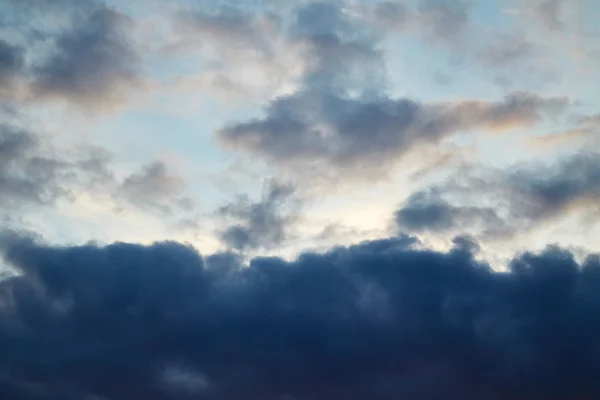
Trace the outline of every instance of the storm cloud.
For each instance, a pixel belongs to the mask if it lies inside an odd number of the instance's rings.
[[[494,272],[487,264],[474,260],[474,247],[459,239],[455,248],[445,253],[415,249],[415,238],[400,236],[331,249],[323,254],[305,253],[290,262],[277,258],[254,258],[242,269],[234,257],[210,257],[205,261],[193,248],[172,242],[158,243],[148,246],[120,243],[105,246],[52,247],[22,236],[5,234],[1,243],[5,258],[20,274],[0,283],[0,345],[3,356],[0,362],[0,395],[23,399],[137,398],[170,399],[202,398],[207,399],[388,399],[405,397],[417,400],[481,398],[500,399],[592,399],[600,392],[596,377],[600,370],[600,355],[597,350],[600,333],[600,299],[596,294],[600,280],[600,259],[596,255],[579,264],[569,252],[552,246],[541,253],[523,253],[509,262],[510,272]]]

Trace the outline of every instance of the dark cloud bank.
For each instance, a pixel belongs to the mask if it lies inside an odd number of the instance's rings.
[[[323,254],[304,253],[291,263],[278,258],[255,258],[243,269],[235,256],[223,253],[202,258],[194,249],[170,241],[147,246],[119,243],[106,246],[52,247],[19,235],[3,234],[2,247],[6,261],[21,273],[0,283],[0,397],[4,399],[394,399],[598,399],[600,388],[600,258],[592,255],[579,265],[571,253],[552,246],[541,254],[525,253],[513,259],[508,273],[493,272],[488,265],[474,259],[475,244],[464,238],[455,240],[455,248],[445,253],[416,249],[413,237],[401,236],[332,249]]]

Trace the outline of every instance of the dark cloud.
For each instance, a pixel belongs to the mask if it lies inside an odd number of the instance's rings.
[[[3,14],[0,18],[0,25],[8,34],[0,43],[0,94],[1,98],[28,102],[59,98],[78,106],[91,108],[110,107],[125,99],[132,89],[141,87],[142,81],[139,51],[134,43],[134,21],[118,11],[107,6],[102,1],[90,0],[25,1],[9,0],[3,6]]]
[[[137,398],[168,399],[385,399],[408,398],[416,400],[481,398],[498,399],[593,399],[600,393],[597,376],[600,372],[600,297],[596,294],[600,283],[600,257],[592,256],[579,265],[571,253],[552,246],[540,254],[526,253],[513,258],[509,273],[493,272],[487,265],[474,259],[475,244],[467,237],[458,238],[454,249],[446,253],[413,249],[414,238],[399,237],[334,248],[322,254],[304,253],[291,263],[278,258],[255,258],[243,269],[235,257],[216,255],[204,259],[192,248],[169,242],[146,246],[118,243],[108,246],[51,247],[20,236],[5,235],[1,243],[5,259],[21,273],[0,283],[0,396],[17,399],[76,399],[105,398],[115,400]]]
[[[62,97],[72,101],[103,105],[119,101],[126,90],[139,82],[138,57],[130,42],[128,31],[131,27],[132,21],[124,15],[109,8],[99,7],[90,12],[83,20],[77,21],[72,29],[62,33],[55,40],[56,47],[49,59],[35,68],[34,91],[35,96]]]
[[[539,3],[535,9],[537,15],[542,21],[546,27],[552,30],[558,30],[562,29],[563,25],[560,19],[560,13],[564,0],[544,0]]]
[[[266,181],[261,198],[258,202],[251,202],[247,196],[240,196],[236,202],[224,206],[219,209],[219,214],[229,219],[233,219],[235,223],[220,231],[220,238],[227,247],[231,249],[241,251],[249,249],[270,248],[280,244],[288,238],[290,226],[297,218],[297,202],[292,198],[295,190],[294,186],[274,180]]]
[[[54,202],[59,197],[68,196],[69,191],[63,184],[68,172],[68,165],[59,159],[44,156],[39,153],[39,140],[35,135],[8,125],[0,124],[0,205],[4,208],[14,208],[29,204],[46,204]]]
[[[532,219],[545,218],[550,218],[576,208],[596,207],[600,198],[600,156],[595,153],[580,153],[542,171],[531,170],[511,175],[507,183],[513,198],[517,198],[514,203],[519,202],[524,213]]]
[[[320,92],[318,88],[309,87],[304,91],[288,96],[279,97],[268,106],[265,117],[228,126],[219,132],[219,138],[227,145],[238,148],[283,164],[298,162],[324,162],[335,167],[363,171],[385,168],[419,144],[434,143],[453,134],[477,129],[494,131],[533,125],[549,113],[560,111],[566,104],[566,99],[556,98],[541,98],[535,95],[521,92],[514,93],[497,102],[477,101],[465,101],[453,103],[424,104],[408,99],[392,99],[385,97],[377,99],[355,98]]]
[[[502,236],[533,229],[549,221],[563,218],[574,213],[582,212],[590,218],[590,223],[597,221],[600,214],[598,203],[600,199],[600,157],[595,153],[580,153],[560,160],[552,165],[531,164],[507,170],[481,173],[474,171],[458,176],[450,176],[447,182],[416,193],[398,210],[395,216],[400,230],[419,232],[419,231],[456,232],[466,229],[475,230],[485,235]]]
[[[396,223],[401,230],[411,232],[457,232],[471,230],[482,226],[489,234],[492,230],[495,234],[506,233],[513,231],[507,228],[503,220],[493,208],[472,206],[456,206],[443,199],[436,191],[421,191],[412,195],[402,207],[395,214]]]
[[[2,40],[0,40],[0,99],[13,98],[24,73],[25,63],[25,49]]]
[[[138,172],[133,173],[124,178],[120,184],[116,195],[128,201],[129,203],[138,207],[147,207],[155,209],[167,214],[171,213],[177,209],[189,210],[193,208],[193,200],[184,195],[185,185],[184,179],[175,173],[170,171],[167,165],[164,162],[156,161],[145,166]]]

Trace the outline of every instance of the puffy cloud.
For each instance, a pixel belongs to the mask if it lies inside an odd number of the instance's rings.
[[[62,97],[75,102],[84,102],[94,104],[112,103],[119,100],[126,89],[139,82],[138,57],[129,42],[127,31],[131,27],[132,21],[122,14],[109,8],[98,8],[93,11],[82,21],[77,22],[74,28],[60,34],[56,39],[56,47],[49,59],[34,68],[34,96]]]
[[[474,259],[475,244],[468,237],[457,238],[455,248],[444,253],[414,248],[415,239],[402,236],[331,249],[323,254],[305,253],[289,263],[279,258],[255,258],[243,269],[232,257],[210,257],[205,261],[193,248],[170,242],[146,246],[118,243],[107,246],[52,247],[24,237],[4,235],[1,246],[6,260],[21,273],[0,283],[0,346],[3,355],[0,365],[0,394],[14,398],[108,398],[117,400],[135,397],[182,399],[197,396],[208,399],[304,399],[386,399],[407,397],[415,400],[481,398],[506,399],[594,399],[600,391],[596,377],[600,364],[597,349],[600,331],[598,286],[600,282],[600,258],[592,255],[579,264],[569,252],[552,246],[540,254],[526,253],[516,256],[509,264],[510,272],[494,272],[488,265]]]
[[[547,116],[556,114],[568,105],[567,99],[558,97],[546,98],[533,93],[514,91],[497,100],[464,100],[423,103],[415,99],[390,97],[386,90],[386,75],[381,30],[372,23],[384,13],[390,17],[403,14],[403,5],[394,3],[379,3],[367,10],[346,8],[334,3],[316,2],[298,6],[290,19],[288,32],[281,32],[291,44],[300,45],[305,59],[303,72],[293,91],[275,96],[265,106],[262,115],[242,121],[232,121],[217,131],[217,138],[225,147],[262,157],[278,165],[295,170],[308,167],[318,167],[319,173],[332,174],[332,170],[352,176],[380,176],[407,153],[419,145],[435,144],[455,134],[476,130],[493,131],[532,126]],[[426,1],[419,6],[419,15],[435,22],[420,24],[442,30],[438,34],[448,39],[459,31],[467,16],[468,6],[454,2]],[[523,48],[490,49],[486,58],[517,56],[527,49]]]
[[[457,232],[467,228],[476,230],[483,234],[495,236],[504,236],[533,229],[548,221],[562,218],[579,211],[590,214],[595,222],[600,212],[598,201],[600,197],[600,166],[598,153],[585,152],[566,157],[552,165],[529,164],[506,171],[482,171],[473,170],[464,174],[450,176],[446,182],[415,193],[396,213],[396,221],[402,231],[420,231]]]
[[[135,88],[140,88],[143,83],[140,54],[134,40],[134,21],[121,12],[107,6],[100,1],[91,0],[75,1],[69,0],[53,1],[10,1],[5,6],[10,17],[1,21],[7,32],[6,38],[0,44],[0,76],[2,80],[0,91],[1,98],[29,102],[52,99],[63,99],[74,105],[91,109],[111,107],[123,100]]]
[[[170,171],[167,165],[163,162],[159,161],[155,161],[143,167],[141,171],[135,172],[125,177],[120,184],[116,193],[117,198],[124,198],[131,204],[140,207],[148,207],[156,209],[167,214],[172,212],[176,209],[189,209],[193,208],[193,200],[183,194],[185,187],[185,183],[182,177]]]
[[[60,201],[75,202],[91,197],[112,205],[115,212],[128,207],[173,218],[194,218],[195,200],[187,194],[187,189],[183,178],[171,171],[167,164],[157,161],[144,166],[139,170],[121,177],[115,173],[117,166],[110,153],[104,148],[89,146],[72,147],[64,146],[58,147],[49,137],[35,133],[10,122],[6,116],[6,123],[0,123],[0,217],[14,220],[16,209],[20,212],[41,211],[43,207],[55,207]]]
[[[283,164],[309,162],[322,163],[339,168],[350,169],[354,172],[387,168],[404,154],[420,144],[435,143],[453,134],[477,129],[495,131],[519,127],[529,127],[542,119],[544,115],[561,110],[568,102],[562,98],[542,98],[532,94],[519,92],[508,95],[501,101],[465,101],[425,104],[409,99],[392,99],[384,97],[377,99],[355,98],[322,91],[318,88],[308,87],[305,91],[276,99],[268,106],[265,117],[230,125],[219,132],[220,139],[227,145],[238,148]]]
[[[220,215],[234,220],[235,223],[227,227],[220,232],[221,239],[228,248],[240,251],[249,249],[270,248],[280,244],[288,238],[290,227],[297,217],[297,202],[292,198],[295,188],[290,184],[283,183],[276,180],[271,180],[266,182],[261,199],[257,202],[252,202],[246,196],[242,196],[235,202],[221,207],[218,211]]]
[[[560,19],[560,13],[564,0],[544,0],[539,3],[535,9],[537,15],[543,22],[548,29],[555,30],[561,30],[563,25]]]
[[[31,132],[8,124],[0,124],[0,205],[7,209],[13,209],[33,204],[50,204],[60,198],[70,198],[70,188],[75,182],[90,183],[101,178],[103,161],[94,154],[83,153],[79,156],[72,159],[60,156],[47,149],[46,143],[38,136]]]

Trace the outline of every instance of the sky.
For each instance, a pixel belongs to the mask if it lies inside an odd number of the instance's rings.
[[[596,292],[600,270],[600,86],[600,3],[593,0],[130,0],[0,0],[0,313],[0,351],[0,397],[19,399],[376,399],[591,399],[600,396],[596,375],[600,374],[600,300]]]

